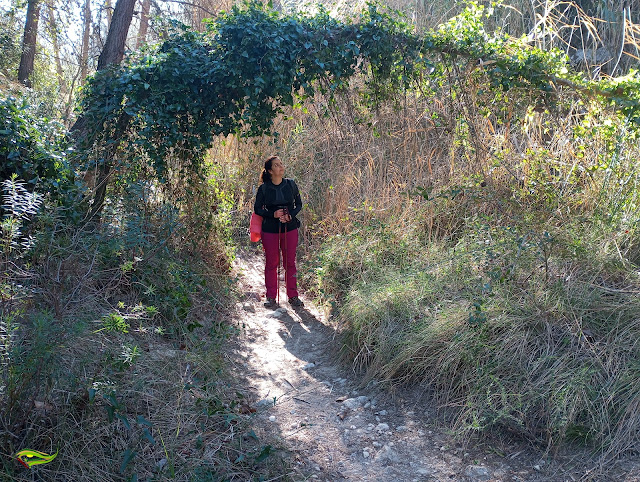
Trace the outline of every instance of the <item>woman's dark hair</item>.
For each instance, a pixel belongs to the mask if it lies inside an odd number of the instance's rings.
[[[269,171],[272,169],[272,162],[280,157],[276,156],[271,156],[265,161],[264,168],[261,175],[261,179],[263,183],[270,182],[271,180],[271,175]]]

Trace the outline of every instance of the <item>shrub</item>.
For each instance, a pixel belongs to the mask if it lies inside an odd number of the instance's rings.
[[[58,122],[45,118],[39,118],[32,114],[31,109],[26,100],[9,97],[0,99],[0,180],[8,180],[13,175],[26,182],[28,189],[47,194],[55,204],[62,204],[69,207],[78,196],[80,183],[76,184],[74,169],[68,157],[69,148],[63,126]]]

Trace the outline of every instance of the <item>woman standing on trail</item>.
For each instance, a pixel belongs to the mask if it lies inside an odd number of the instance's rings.
[[[296,307],[302,306],[303,302],[299,298],[297,288],[296,251],[298,240],[298,230],[300,223],[296,216],[300,212],[302,205],[300,194],[296,184],[292,179],[284,178],[284,165],[279,157],[271,156],[266,160],[261,176],[262,183],[258,190],[254,206],[254,212],[263,217],[262,228],[262,241],[265,254],[265,270],[266,300],[265,307],[272,308],[277,306],[276,297],[278,290],[278,276],[277,271],[280,261],[280,250],[284,260],[287,297],[290,305]]]

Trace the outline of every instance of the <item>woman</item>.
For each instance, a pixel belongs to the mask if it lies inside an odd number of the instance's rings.
[[[267,300],[264,306],[270,308],[277,306],[276,297],[278,290],[278,276],[277,271],[280,261],[280,250],[284,259],[286,288],[289,304],[295,307],[304,306],[297,292],[297,273],[295,261],[298,238],[298,230],[300,223],[296,216],[300,212],[302,205],[300,194],[296,183],[292,180],[284,177],[284,165],[278,156],[271,156],[266,160],[261,176],[262,183],[258,190],[254,206],[254,212],[263,217],[262,230],[262,241],[265,254],[265,274],[266,296]]]

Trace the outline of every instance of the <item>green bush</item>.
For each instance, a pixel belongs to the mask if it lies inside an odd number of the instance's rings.
[[[25,99],[10,97],[0,99],[0,180],[8,180],[14,175],[28,184],[29,190],[47,194],[55,203],[69,206],[78,195],[80,183],[76,183],[74,168],[68,157],[69,147],[63,126],[59,122],[44,118],[36,117]]]

